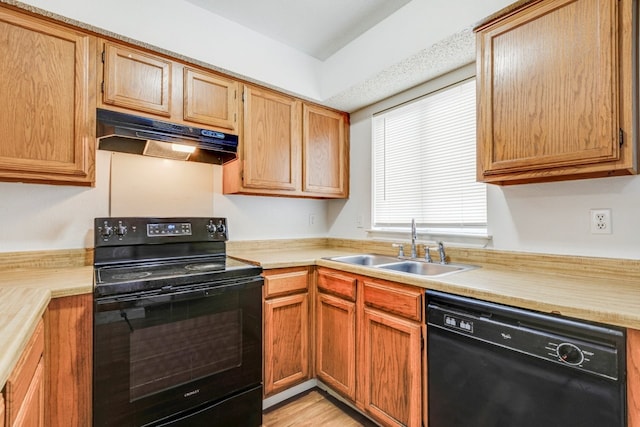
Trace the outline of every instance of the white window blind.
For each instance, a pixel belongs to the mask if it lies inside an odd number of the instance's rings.
[[[453,232],[486,232],[486,184],[476,182],[476,123],[475,80],[470,80],[426,96],[418,100],[373,117],[373,227],[378,229],[405,226],[414,218],[421,228],[434,231]]]

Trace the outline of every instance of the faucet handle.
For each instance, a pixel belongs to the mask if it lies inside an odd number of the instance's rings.
[[[391,247],[397,247],[398,249],[398,257],[404,257],[404,248],[403,244],[395,243],[391,245],[393,246]]]
[[[425,254],[425,261],[429,263],[432,263],[432,259],[429,246],[425,244],[424,246]]]

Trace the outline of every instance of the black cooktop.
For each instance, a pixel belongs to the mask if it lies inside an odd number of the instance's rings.
[[[261,275],[261,267],[242,262],[226,256],[226,241],[228,237],[226,219],[222,218],[120,218],[95,218],[95,254],[94,258],[95,292],[97,297],[153,291],[170,291],[180,287],[213,284],[222,286],[237,279]]]

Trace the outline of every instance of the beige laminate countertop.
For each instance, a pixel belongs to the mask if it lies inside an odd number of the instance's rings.
[[[93,266],[84,267],[24,269],[0,271],[0,389],[3,387],[22,353],[38,322],[52,298],[90,293],[93,291]]]
[[[231,256],[260,265],[266,269],[279,268],[306,265],[317,265],[367,276],[485,300],[548,313],[554,313],[576,318],[636,329],[640,329],[640,279],[626,278],[605,279],[583,275],[553,274],[546,272],[514,270],[492,266],[486,266],[463,272],[431,278],[331,261],[322,258],[355,253],[353,250],[337,249],[304,249],[256,251],[245,250],[228,252]]]

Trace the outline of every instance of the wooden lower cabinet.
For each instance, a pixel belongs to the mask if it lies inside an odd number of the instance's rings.
[[[40,320],[35,330],[17,364],[7,381],[5,389],[6,403],[6,425],[13,427],[43,427],[45,422],[45,392],[44,369],[44,350],[45,346],[44,331],[44,321]]]
[[[54,298],[50,302],[45,318],[47,343],[46,348],[46,357],[47,399],[46,411],[47,427],[82,427],[91,425],[92,415],[92,353],[93,297],[90,293],[82,295]]]
[[[360,286],[361,325],[359,329],[359,359],[358,376],[358,402],[368,414],[385,426],[422,426],[423,338],[423,289],[370,278],[361,278]]]
[[[358,408],[384,426],[422,426],[423,396],[422,392],[423,376],[423,289],[341,272],[320,267],[317,276],[316,317],[316,371],[318,379],[347,398]]]
[[[627,332],[627,398],[628,406],[627,410],[628,416],[628,427],[640,427],[640,330],[628,329]]]
[[[264,396],[275,394],[311,378],[310,330],[309,269],[305,267],[270,270],[265,271],[264,306]]]

